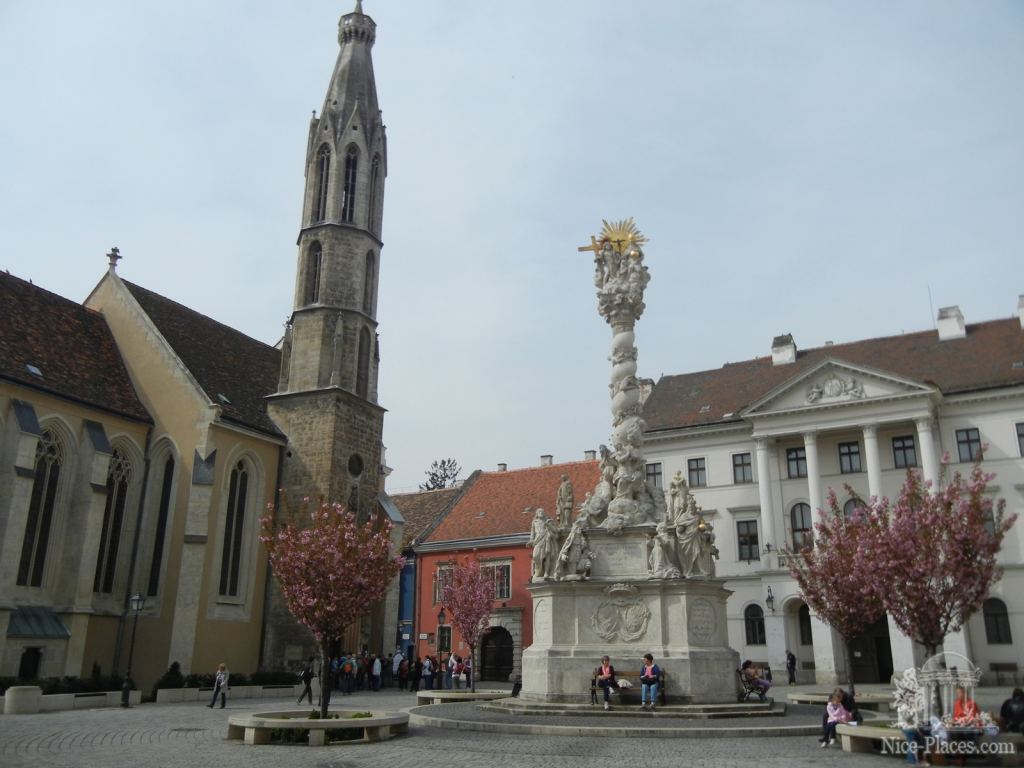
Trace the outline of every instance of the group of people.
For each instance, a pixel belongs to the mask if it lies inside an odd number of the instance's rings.
[[[417,656],[411,665],[403,659],[403,667],[399,673],[399,689],[412,691],[442,689],[460,689],[464,683],[469,688],[472,684],[473,669],[471,657],[448,653],[442,660],[435,656],[428,655],[424,657]]]
[[[654,661],[652,653],[644,654],[640,668],[641,698],[640,709],[655,712],[661,674],[661,669]],[[593,675],[596,686],[603,690],[603,705],[605,710],[611,710],[610,698],[612,693],[617,691],[622,687],[616,677],[615,669],[610,660],[608,655],[602,657],[600,665],[595,669]]]

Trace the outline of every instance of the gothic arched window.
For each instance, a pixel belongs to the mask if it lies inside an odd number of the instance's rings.
[[[363,310],[367,315],[372,315],[373,307],[374,290],[376,277],[376,267],[375,256],[373,252],[369,251],[366,255],[365,261],[364,278],[363,305]]]
[[[314,222],[324,221],[327,216],[328,193],[331,155],[329,147],[325,144],[320,147],[317,157],[316,176],[316,184],[314,190]]]
[[[754,604],[747,607],[744,612],[744,618],[746,641],[746,645],[766,645],[766,635],[763,609],[758,605]]]
[[[106,484],[107,494],[95,571],[93,592],[112,593],[125,514],[129,485],[131,478],[131,464],[122,452],[115,448],[111,456]]]
[[[175,463],[173,455],[169,454],[163,463],[155,531],[153,541],[153,546],[149,572],[147,593],[150,597],[158,594],[159,582],[172,492]]]
[[[372,161],[370,179],[368,214],[368,228],[373,232],[376,224],[377,195],[378,193],[379,175],[381,159],[379,155],[375,155]]]
[[[322,248],[319,242],[315,242],[310,245],[307,255],[304,296],[304,304],[308,305],[318,302],[319,298],[322,264]]]
[[[354,219],[354,207],[355,203],[358,155],[358,151],[355,146],[350,146],[347,150],[344,167],[344,176],[341,218],[343,222],[352,223]]]
[[[244,542],[243,535],[245,527],[250,474],[246,464],[240,460],[230,473],[229,489],[224,531],[220,573],[219,594],[223,596],[236,597],[239,593],[239,575]]]
[[[369,373],[370,349],[371,341],[370,334],[367,328],[363,327],[360,333],[359,341],[357,371],[356,390],[357,396],[367,398],[369,386]]]
[[[31,494],[22,549],[16,581],[17,585],[37,587],[41,586],[56,502],[61,466],[63,462],[63,450],[60,443],[51,431],[45,429],[37,444],[34,479]]]

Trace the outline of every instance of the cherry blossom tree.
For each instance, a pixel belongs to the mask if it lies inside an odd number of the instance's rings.
[[[860,506],[848,517],[844,515],[835,492],[829,488],[827,509],[821,510],[819,520],[815,523],[816,539],[798,552],[784,551],[788,558],[791,575],[797,582],[804,600],[817,616],[837,631],[844,641],[850,695],[855,695],[851,641],[885,614],[882,591],[887,586],[885,574],[876,567],[877,550],[884,537],[885,525],[875,508]],[[846,491],[853,497],[852,488]]]
[[[915,471],[910,471],[895,504],[883,499],[880,506],[889,516],[888,532],[877,568],[885,573],[890,586],[883,594],[885,607],[902,632],[925,647],[929,656],[934,655],[948,633],[959,630],[987,599],[991,587],[1002,575],[995,562],[1004,537],[1017,518],[1016,514],[1004,516],[1005,500],[994,501],[987,494],[988,483],[996,476],[982,470],[979,459],[966,479],[958,471],[936,491]],[[943,480],[948,470],[948,456],[943,462]]]
[[[442,590],[442,604],[450,615],[451,624],[455,627],[465,643],[470,647],[470,659],[474,656],[475,650],[483,636],[490,629],[489,618],[494,600],[494,583],[493,574],[483,569],[476,555],[467,556],[456,562],[451,570],[451,578]],[[477,674],[474,660],[471,684],[471,690],[475,692],[475,687]]]
[[[384,596],[390,582],[402,567],[404,560],[392,553],[390,521],[358,523],[355,516],[338,503],[323,502],[308,512],[310,525],[300,526],[290,523],[275,524],[273,510],[261,520],[261,541],[267,548],[270,563],[292,616],[312,633],[320,649],[323,676],[320,708],[322,717],[326,717],[332,681],[328,654],[331,643],[341,638],[346,628],[365,614]],[[311,506],[307,497],[303,502],[303,513]]]

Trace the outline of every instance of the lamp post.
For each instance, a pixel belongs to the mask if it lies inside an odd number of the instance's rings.
[[[131,678],[135,640],[139,615],[144,607],[145,599],[141,593],[137,593],[129,598],[129,607],[134,613],[134,618],[132,632],[129,649],[129,654],[127,668],[122,687],[121,707],[125,708],[129,708],[130,693],[134,686],[133,682]]]
[[[775,601],[771,586],[767,586],[767,595],[765,599],[765,602],[770,611],[773,613],[775,612],[775,606],[774,608]]]

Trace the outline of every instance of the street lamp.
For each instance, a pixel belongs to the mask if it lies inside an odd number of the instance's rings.
[[[446,620],[447,616],[442,605],[437,617],[439,627],[440,626],[446,624]]]
[[[130,693],[133,687],[133,683],[131,679],[134,649],[138,620],[145,603],[145,598],[141,593],[137,593],[129,598],[129,607],[134,613],[134,618],[129,650],[129,654],[126,673],[124,679],[122,689],[121,705],[124,709],[129,707]]]
[[[774,613],[775,609],[774,605],[775,601],[774,596],[772,592],[771,586],[767,586],[767,595],[765,599],[765,603],[771,612]],[[129,664],[130,667],[130,661]]]

